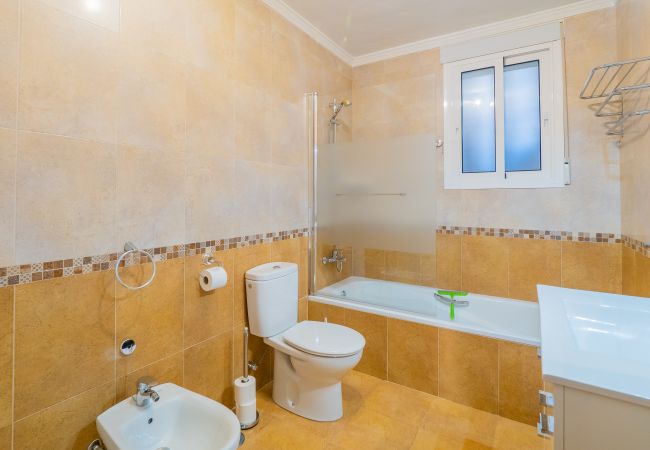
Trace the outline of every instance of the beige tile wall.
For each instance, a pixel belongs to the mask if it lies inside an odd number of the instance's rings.
[[[539,416],[538,390],[542,388],[541,365],[534,347],[403,321],[310,301],[308,310],[310,320],[322,321],[326,319],[330,322],[349,326],[361,332],[367,341],[361,361],[355,370],[476,408],[529,424],[535,424]]]
[[[650,243],[650,209],[646,207],[650,192],[650,182],[647,176],[647,169],[650,165],[650,121],[645,117],[631,122],[625,129],[626,133],[621,143],[621,180],[622,226],[623,233],[639,241]],[[650,4],[642,0],[622,0],[617,3],[617,15],[618,27],[617,31],[619,59],[628,59],[650,56]],[[623,293],[650,297],[650,258],[629,248],[623,247]],[[650,96],[647,92],[639,96],[626,97],[625,110],[647,108],[650,103]],[[650,81],[650,76],[646,73],[636,75],[633,81],[638,83]]]
[[[324,114],[330,97],[341,96],[351,88],[352,69],[265,6],[260,0],[98,0],[99,8],[91,11],[83,1],[7,0],[0,5],[0,199],[0,266],[110,253],[129,240],[144,248],[299,228],[307,225],[307,144],[304,118],[305,92],[319,91]]]
[[[623,289],[623,250],[633,251],[619,244],[510,238],[483,236],[436,234],[436,254],[418,254],[365,248],[364,266],[354,274],[373,278],[450,289],[464,290],[476,293],[533,301],[537,300],[536,285],[541,284],[616,293],[621,293]],[[628,257],[628,265],[638,258],[640,268],[647,259],[638,254],[636,258]],[[642,284],[642,276],[637,281]]]
[[[637,240],[650,243],[650,210],[645,206],[650,195],[650,182],[647,176],[647,171],[650,166],[650,123],[647,116],[629,122],[625,128],[625,135],[621,142],[621,180],[622,226],[623,233]],[[643,0],[620,0],[616,6],[618,26],[617,31],[618,55],[620,60],[650,56],[650,4]],[[624,97],[624,111],[630,111],[649,108],[650,102],[650,93],[646,92]],[[650,83],[650,75],[647,64],[638,71],[633,73],[629,82],[635,84]]]
[[[257,264],[277,259],[298,263],[300,268],[300,319],[306,319],[307,241],[306,237],[214,253],[215,259],[224,266],[229,275],[228,286],[206,294],[198,286],[198,273],[203,267],[200,255],[158,262],[158,275],[151,286],[139,291],[128,291],[117,284],[111,270],[0,289],[0,448],[10,448],[13,434],[13,449],[85,449],[96,434],[95,417],[112,404],[133,394],[137,380],[144,376],[152,376],[159,382],[174,382],[233,407],[232,380],[241,373],[243,327],[247,324],[244,291],[244,272]],[[258,338],[253,338],[249,351],[249,359],[260,363],[256,374],[259,388],[271,380],[272,372],[272,351]],[[147,264],[122,269],[122,277],[130,283],[147,279],[151,269]],[[120,355],[119,345],[127,337],[137,342],[137,352],[127,357]]]
[[[622,244],[608,244],[602,243],[534,240],[480,236],[463,236],[438,234],[437,263],[439,268],[438,288],[460,289],[483,294],[494,295],[533,301],[537,300],[536,284],[546,284],[581,289],[618,293],[622,292]],[[444,272],[439,270],[445,265],[449,260],[452,267],[447,268]]]
[[[622,266],[623,270],[622,287],[623,294],[646,297],[650,297],[650,258],[624,245],[622,252],[623,258]]]
[[[564,21],[568,134],[568,144],[572,167],[572,185],[561,189],[443,190],[443,167],[442,152],[438,152],[435,171],[438,188],[435,198],[431,199],[431,207],[437,208],[437,223],[431,227],[443,224],[474,227],[494,227],[595,232],[608,232],[620,234],[620,190],[618,150],[615,139],[605,136],[602,120],[594,118],[589,103],[579,99],[578,95],[587,74],[594,65],[617,59],[617,48],[615,39],[617,20],[615,8],[608,8],[568,18]],[[352,111],[353,115],[352,134],[354,139],[381,139],[407,134],[430,133],[443,138],[442,69],[436,49],[357,67],[353,71]],[[643,4],[643,0],[631,0],[626,3]],[[643,164],[636,167],[649,167],[646,160]]]

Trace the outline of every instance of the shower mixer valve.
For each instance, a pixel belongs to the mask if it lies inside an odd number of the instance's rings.
[[[333,248],[331,256],[327,257],[327,256],[322,257],[321,261],[324,266],[331,263],[336,263],[336,268],[338,272],[342,272],[343,268],[343,264],[346,262],[346,258],[343,253],[342,249]]]

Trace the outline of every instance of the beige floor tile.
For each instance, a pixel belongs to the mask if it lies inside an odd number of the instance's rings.
[[[405,421],[395,419],[364,406],[341,427],[334,432],[330,439],[330,443],[334,448],[354,450],[361,448],[386,449],[396,450],[409,448],[418,431],[418,426]]]
[[[461,440],[465,440],[487,446],[491,445],[494,439],[496,427],[500,419],[498,416],[444,399],[439,397],[433,397],[430,408],[422,423],[423,429],[440,433],[446,436],[450,439]]]
[[[344,418],[332,423],[322,423],[310,421],[295,415],[277,406],[272,400],[272,383],[268,384],[259,390],[257,399],[261,420],[257,427],[246,432],[246,446],[252,450],[299,449],[326,448],[330,450],[358,449],[469,450],[542,450],[543,441],[538,438],[534,427],[526,425],[444,399],[387,382],[355,370],[346,375],[343,382]]]
[[[271,401],[271,389],[263,389],[258,396],[258,409],[260,413],[260,424],[249,432],[245,432],[247,445],[253,448],[276,450],[324,449],[332,431],[333,423],[325,422],[316,422],[303,418],[284,410]]]
[[[404,421],[419,426],[422,420],[429,410],[431,402],[431,396],[419,391],[391,383],[382,383],[367,396],[364,401],[364,406],[374,411],[385,415],[397,420]]]
[[[451,435],[444,433],[440,433],[424,429],[420,429],[418,432],[410,450],[493,450],[493,447],[471,439],[456,435]]]
[[[379,386],[383,384],[382,380],[381,380],[376,377],[354,370],[345,375],[342,383],[344,395],[346,391],[350,392],[355,391],[362,399],[367,397]]]
[[[516,421],[505,419],[501,419],[498,424],[495,432],[494,447],[500,450],[543,450],[544,446],[546,440],[535,433],[531,431],[531,427]]]

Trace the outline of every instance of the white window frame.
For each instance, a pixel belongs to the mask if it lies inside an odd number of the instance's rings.
[[[445,124],[444,135],[445,139],[444,160],[444,185],[446,189],[536,188],[563,187],[569,183],[568,174],[568,164],[566,156],[564,70],[562,46],[561,41],[557,40],[444,64],[444,114]],[[503,66],[539,60],[540,81],[541,159],[541,171],[505,172]],[[462,136],[461,73],[494,66],[495,72],[496,168],[496,172],[472,173],[462,173]]]

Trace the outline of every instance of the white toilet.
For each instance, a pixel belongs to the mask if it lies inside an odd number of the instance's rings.
[[[317,421],[335,421],[343,416],[341,384],[342,377],[360,361],[365,343],[364,337],[355,330],[339,325],[323,322],[305,321],[298,323],[298,268],[296,264],[283,262],[272,262],[255,267],[246,272],[246,286],[249,324],[251,333],[264,338],[264,342],[275,349],[274,366],[273,400],[282,407],[298,415]]]

